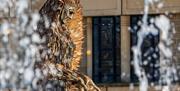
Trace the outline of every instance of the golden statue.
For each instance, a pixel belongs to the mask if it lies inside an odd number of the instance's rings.
[[[100,90],[93,82],[89,77],[85,75],[78,71],[78,67],[79,67],[82,56],[83,34],[82,10],[82,8],[80,4],[80,0],[47,0],[43,7],[41,8],[40,13],[41,17],[47,17],[47,19],[49,23],[49,27],[46,27],[45,23],[46,21],[42,19],[41,20],[38,25],[38,32],[40,33],[41,37],[45,37],[46,39],[46,43],[42,44],[44,48],[42,51],[46,50],[48,52],[42,57],[44,61],[42,66],[44,70],[48,70],[48,79],[51,79],[60,80],[64,82],[65,90],[68,91],[100,91]]]

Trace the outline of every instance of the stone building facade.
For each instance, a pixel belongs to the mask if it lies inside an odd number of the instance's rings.
[[[133,82],[138,80],[137,79],[133,74],[133,67],[131,66],[132,60],[131,62],[132,58],[133,55],[131,49],[133,45],[133,41],[134,35],[130,30],[136,29],[137,25],[133,26],[139,21],[136,17],[142,17],[143,10],[144,4],[143,0],[88,0],[82,0],[82,4],[84,9],[85,32],[86,33],[85,44],[85,50],[87,53],[82,63],[81,69],[91,77],[101,86],[103,91],[130,91],[132,90],[130,89],[132,84],[133,83],[135,89],[131,91],[133,91],[138,91],[138,84],[139,83]],[[180,61],[179,55],[180,51],[177,50],[178,46],[180,42],[179,37],[180,39],[180,32],[179,28],[180,18],[180,1],[176,0],[162,0],[162,2],[158,5],[156,5],[160,8],[163,3],[163,8],[156,10],[156,6],[153,6],[150,10],[150,15],[148,16],[152,17],[163,14],[168,12],[172,14],[170,18],[170,20],[174,23],[176,31],[174,35],[173,40],[174,41],[172,46],[173,52],[173,57],[172,59],[175,64],[176,68],[179,69],[179,65]],[[111,22],[110,18],[115,19],[119,19],[119,28],[117,33],[121,33],[118,37],[119,42],[114,41],[113,37],[112,39],[113,43],[118,43],[120,47],[116,48],[113,48],[109,50],[104,49],[102,48],[106,45],[99,43],[98,44],[96,40],[100,40],[99,42],[101,42],[101,38],[105,41],[107,41],[103,34],[100,34],[102,33],[106,34],[104,31],[108,31],[108,27],[104,30],[103,26],[107,26],[109,25],[107,24],[112,24],[113,27],[116,26],[114,23],[110,23]],[[97,28],[96,23],[95,25],[97,19],[100,27],[102,23],[102,26],[103,27]],[[113,70],[114,71],[116,76],[110,76],[112,74],[107,74],[111,72]],[[175,85],[174,91],[178,91],[179,89],[177,85]],[[156,91],[155,88],[154,88],[150,86],[150,91]],[[154,44],[153,40],[146,40],[150,43]],[[110,80],[105,81],[103,80],[108,79],[109,76],[109,78],[110,79],[115,79],[114,81]],[[112,51],[110,50],[116,50],[115,53],[111,53]],[[115,30],[117,32],[116,27],[111,30],[111,31]],[[112,22],[116,22],[118,20],[112,20]],[[115,67],[110,66],[111,64],[118,67]],[[110,58],[109,62],[105,61]],[[117,77],[118,76],[120,76],[120,81]],[[111,46],[116,47],[117,44]],[[117,52],[118,48],[120,50],[121,51]],[[111,59],[111,56],[114,56],[114,58]],[[114,62],[114,60],[117,61],[121,61],[119,62]],[[120,63],[120,66],[117,66],[118,63]],[[99,39],[96,37],[100,35]],[[103,31],[101,32],[97,32],[95,31]],[[97,45],[100,48],[96,48]],[[159,53],[159,59],[161,55]],[[120,56],[120,59],[116,58]],[[120,71],[120,75],[119,75],[118,71]],[[108,75],[105,78],[104,75]],[[108,65],[103,65],[105,64],[110,64]],[[100,80],[101,81],[96,81],[96,80]],[[156,80],[155,78],[152,80]],[[159,37],[156,38],[159,39]],[[111,44],[110,41],[109,44]],[[115,18],[118,17],[120,18]],[[105,53],[103,52],[106,51]],[[97,67],[95,66],[98,65]],[[96,76],[98,75],[99,77]]]

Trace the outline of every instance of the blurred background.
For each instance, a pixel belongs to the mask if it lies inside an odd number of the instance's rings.
[[[103,91],[128,91],[134,88],[133,91],[139,89],[135,86],[138,86],[138,79],[135,74],[133,69],[132,60],[133,54],[131,48],[137,44],[137,32],[140,27],[137,23],[141,23],[142,16],[143,12],[144,2],[143,0],[81,0],[82,5],[83,9],[84,34],[85,36],[84,41],[83,52],[84,52],[80,70],[84,73],[91,77]],[[180,78],[180,62],[180,50],[177,49],[180,44],[180,0],[163,0],[159,3],[151,8],[148,21],[150,25],[153,22],[153,18],[157,16],[165,13],[165,14],[169,13],[169,17],[176,29],[176,33],[174,35],[173,39],[173,43],[171,47],[173,51],[173,55],[172,60],[175,64],[176,69],[177,67],[178,77]],[[143,66],[147,75],[151,75],[148,77],[148,81],[152,86],[156,84],[159,79],[158,73],[159,75],[158,67],[154,66],[160,61],[161,55],[157,46],[159,42],[159,36],[161,36],[161,32],[156,35],[148,35],[145,39],[141,48],[143,54],[147,54],[142,56],[142,60],[148,60],[147,64]],[[29,6],[30,4],[29,10],[36,11],[40,10],[46,0],[29,0]],[[0,20],[6,18],[12,22],[16,19],[15,12],[16,7],[12,7],[14,8],[9,8],[9,12],[5,14],[0,14]],[[178,91],[178,85],[174,85],[176,90]],[[154,88],[149,87],[150,91],[154,91]],[[173,83],[179,84],[179,80]],[[149,49],[151,50],[149,53]]]

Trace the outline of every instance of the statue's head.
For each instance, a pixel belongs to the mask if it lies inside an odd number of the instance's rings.
[[[72,19],[74,14],[80,7],[80,1],[78,0],[60,0],[58,1],[62,1],[64,5],[63,4],[63,9],[61,18],[63,21],[64,24],[68,19]]]
[[[47,3],[43,6],[44,8],[40,11],[42,14],[46,14],[47,16],[51,16],[52,21],[57,20],[57,17],[62,23],[66,23],[69,19],[72,19],[75,12],[80,8],[81,8],[80,4],[80,0],[47,0]]]

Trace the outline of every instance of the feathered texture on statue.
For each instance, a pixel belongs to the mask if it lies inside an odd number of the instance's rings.
[[[100,91],[98,87],[95,85],[91,79],[78,71],[78,67],[79,67],[82,56],[83,35],[82,11],[82,9],[79,0],[47,0],[43,7],[41,8],[40,12],[41,18],[46,17],[49,23],[49,27],[45,22],[48,22],[43,19],[39,22],[38,27],[38,32],[40,33],[41,37],[45,37],[46,39],[46,43],[42,44],[43,48],[41,53],[42,53],[43,64],[42,67],[46,70],[48,70],[49,78],[51,79],[55,79],[64,81],[66,90],[69,91]]]

